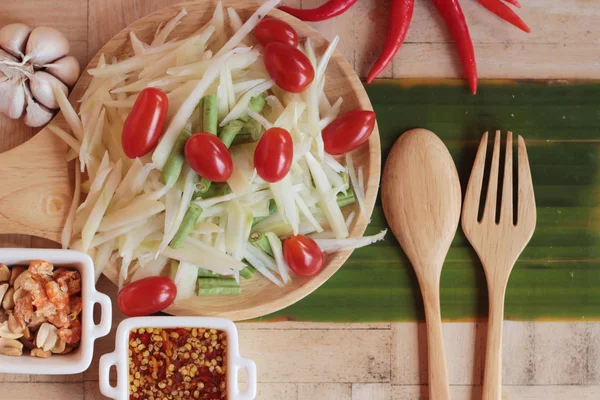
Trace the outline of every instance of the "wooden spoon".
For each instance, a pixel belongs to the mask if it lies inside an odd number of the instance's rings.
[[[428,348],[429,398],[433,400],[446,400],[450,398],[443,341],[440,308],[440,279],[443,263],[459,223],[461,206],[461,192],[459,178],[453,161],[443,142],[433,133],[424,129],[413,129],[403,134],[395,143],[388,156],[383,173],[382,182],[382,199],[384,212],[389,225],[412,264],[417,276],[423,297],[427,328]]]
[[[67,217],[72,200],[72,190],[69,179],[68,165],[65,160],[67,146],[46,127],[31,139],[20,146],[0,154],[0,234],[21,234],[32,235],[52,240],[60,243],[61,232]],[[63,117],[60,114],[54,118],[53,124]]]

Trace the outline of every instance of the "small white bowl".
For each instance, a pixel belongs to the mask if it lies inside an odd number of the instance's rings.
[[[160,316],[156,317],[138,317],[126,319],[119,324],[116,335],[116,347],[114,352],[102,356],[99,364],[99,383],[102,394],[110,398],[118,400],[129,400],[129,370],[128,361],[129,335],[131,330],[141,328],[204,328],[221,330],[227,333],[227,384],[228,400],[251,400],[256,397],[257,385],[257,378],[256,365],[253,360],[241,357],[239,353],[239,345],[237,328],[233,322],[224,318],[202,317]],[[238,385],[238,372],[241,368],[247,372],[247,388],[246,392],[240,392]],[[110,370],[114,365],[117,370],[117,386],[112,386],[109,381]]]
[[[94,342],[97,338],[105,336],[110,332],[112,321],[112,314],[111,301],[109,297],[97,291],[95,287],[95,279],[93,262],[87,254],[70,250],[11,248],[9,249],[0,249],[0,262],[9,266],[18,265],[28,266],[32,260],[44,260],[50,262],[56,267],[66,267],[76,269],[80,273],[82,281],[82,296],[83,308],[81,316],[82,328],[81,340],[77,350],[65,355],[54,355],[46,359],[34,357],[25,354],[19,357],[13,357],[0,355],[0,373],[11,373],[57,375],[77,374],[83,372],[90,366],[93,356]],[[101,306],[101,320],[98,325],[94,324],[93,311],[96,302]]]

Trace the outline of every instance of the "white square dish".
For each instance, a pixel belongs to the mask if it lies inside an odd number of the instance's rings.
[[[82,282],[82,297],[83,307],[81,315],[82,331],[80,344],[77,349],[66,355],[54,355],[49,358],[39,358],[26,355],[15,357],[0,355],[0,373],[14,373],[52,375],[62,375],[82,373],[90,366],[93,356],[94,342],[97,338],[105,336],[110,332],[112,321],[112,311],[110,298],[95,289],[94,267],[91,258],[85,253],[70,250],[12,248],[8,249],[0,249],[0,262],[8,266],[21,265],[27,266],[32,260],[44,260],[50,262],[56,267],[64,267],[76,269],[80,273]],[[101,306],[101,320],[98,325],[94,324],[93,311],[96,302]]]
[[[116,400],[129,400],[129,367],[128,363],[129,337],[131,330],[141,328],[199,328],[216,329],[226,332],[227,338],[227,400],[251,400],[256,397],[257,383],[257,377],[256,366],[253,360],[241,357],[239,353],[239,344],[237,328],[233,322],[224,318],[202,317],[157,316],[159,317],[138,317],[126,319],[120,323],[117,330],[115,352],[103,355],[100,360],[99,371],[99,379],[100,389],[103,395]],[[247,372],[247,388],[246,392],[240,392],[238,385],[238,372],[241,368]],[[110,369],[114,366],[117,370],[117,386],[111,386],[109,380]]]

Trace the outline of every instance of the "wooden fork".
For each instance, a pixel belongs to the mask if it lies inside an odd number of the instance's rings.
[[[483,400],[501,400],[502,348],[502,333],[505,293],[510,273],[517,259],[533,235],[536,223],[536,210],[532,180],[525,143],[522,137],[518,135],[518,171],[517,216],[515,224],[513,217],[513,200],[512,131],[507,134],[504,175],[499,212],[499,221],[496,223],[500,148],[500,131],[496,131],[487,192],[482,218],[478,220],[482,189],[488,136],[487,131],[481,140],[468,184],[462,211],[462,229],[477,253],[483,265],[487,281],[489,296],[489,318],[483,390]]]

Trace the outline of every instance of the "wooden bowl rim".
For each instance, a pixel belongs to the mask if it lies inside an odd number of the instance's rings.
[[[323,284],[341,267],[353,251],[342,251],[329,255],[327,264],[319,274],[307,280],[295,289],[285,293],[276,299],[252,306],[228,311],[201,313],[195,315],[218,316],[235,320],[242,320],[260,317],[280,310],[293,304],[307,296]],[[128,42],[130,31],[138,31],[147,24],[155,22],[160,13],[165,15],[164,21],[177,14],[183,7],[189,12],[185,18],[193,18],[194,8],[204,3],[210,3],[213,7],[217,4],[217,0],[203,0],[198,1],[178,3],[153,12],[133,22],[116,34],[101,48],[87,65],[74,88],[70,99],[74,106],[78,106],[77,102],[89,84],[91,77],[84,74],[90,69],[96,66],[100,55],[111,56],[107,51],[115,41]],[[357,215],[356,220],[350,230],[350,237],[363,236],[373,211],[378,192],[381,170],[381,151],[379,131],[377,124],[368,142],[369,161],[368,166],[368,181],[365,185],[365,210],[368,218],[361,218],[357,202],[355,208]],[[371,103],[361,82],[353,68],[339,51],[338,46],[333,53],[332,62],[336,63],[345,75],[345,79],[351,90],[355,94],[362,109],[373,110]],[[325,37],[307,24],[292,16],[277,9],[269,11],[268,16],[278,18],[287,22],[303,37],[316,37],[329,42]],[[241,10],[240,3],[247,9],[254,11],[260,5],[253,2],[237,2],[233,0],[223,0],[223,6]],[[108,265],[103,272],[114,284],[118,281],[118,275]],[[190,299],[166,308],[165,312],[174,315],[190,315],[177,312],[178,304],[194,301]]]

